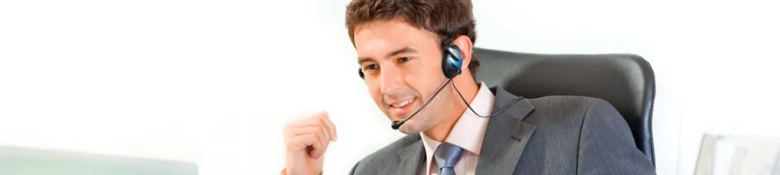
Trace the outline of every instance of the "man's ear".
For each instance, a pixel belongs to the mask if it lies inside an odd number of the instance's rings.
[[[463,63],[461,69],[464,72],[469,71],[469,65],[472,58],[473,44],[471,40],[468,36],[464,35],[461,35],[453,40],[453,44],[457,45],[461,51],[463,55],[462,54]]]

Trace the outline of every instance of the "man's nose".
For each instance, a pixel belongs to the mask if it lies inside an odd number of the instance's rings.
[[[396,68],[388,66],[384,68],[380,74],[379,80],[381,92],[382,94],[386,94],[390,93],[399,89],[403,86],[403,75],[401,71],[397,68]]]

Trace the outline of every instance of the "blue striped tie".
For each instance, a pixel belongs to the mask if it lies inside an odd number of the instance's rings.
[[[438,175],[456,175],[454,169],[455,165],[460,159],[463,153],[463,149],[455,145],[445,142],[438,146],[434,154],[434,158],[438,166]]]

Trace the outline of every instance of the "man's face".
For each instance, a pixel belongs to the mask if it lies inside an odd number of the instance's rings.
[[[374,101],[390,120],[402,120],[410,116],[425,103],[446,80],[442,72],[442,51],[435,34],[423,29],[419,29],[404,22],[403,21],[377,21],[358,26],[354,36],[354,41],[358,55],[358,61],[365,75],[365,80]],[[441,112],[445,107],[450,89],[448,86],[423,110],[410,120],[400,127],[400,131],[407,134],[421,132],[442,122],[446,117],[442,114],[434,114],[434,112]]]

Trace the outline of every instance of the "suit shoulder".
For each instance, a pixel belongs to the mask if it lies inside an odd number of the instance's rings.
[[[390,160],[395,160],[390,158],[392,156],[397,156],[399,151],[404,148],[421,140],[419,134],[410,134],[405,136],[370,154],[359,161],[354,168],[360,172],[365,172],[367,168],[371,168],[382,167],[389,163],[394,163]]]
[[[537,108],[556,108],[575,109],[579,109],[586,110],[590,107],[594,105],[602,106],[603,104],[609,105],[608,102],[600,98],[591,97],[583,96],[573,96],[555,95],[553,96],[547,96],[535,98],[528,99],[530,103],[534,105]]]
[[[550,124],[555,125],[563,124],[568,125],[572,125],[567,127],[579,126],[592,108],[605,109],[613,107],[609,103],[604,100],[599,98],[580,96],[547,96],[530,99],[527,100],[534,106],[534,110],[525,121],[535,124],[544,125]]]
[[[597,100],[603,100],[603,99],[592,97],[585,96],[565,95],[552,95],[550,96],[546,96],[535,98],[528,98],[528,100],[533,102],[534,101],[538,102],[543,101],[568,101],[585,102],[587,103],[596,101]]]

